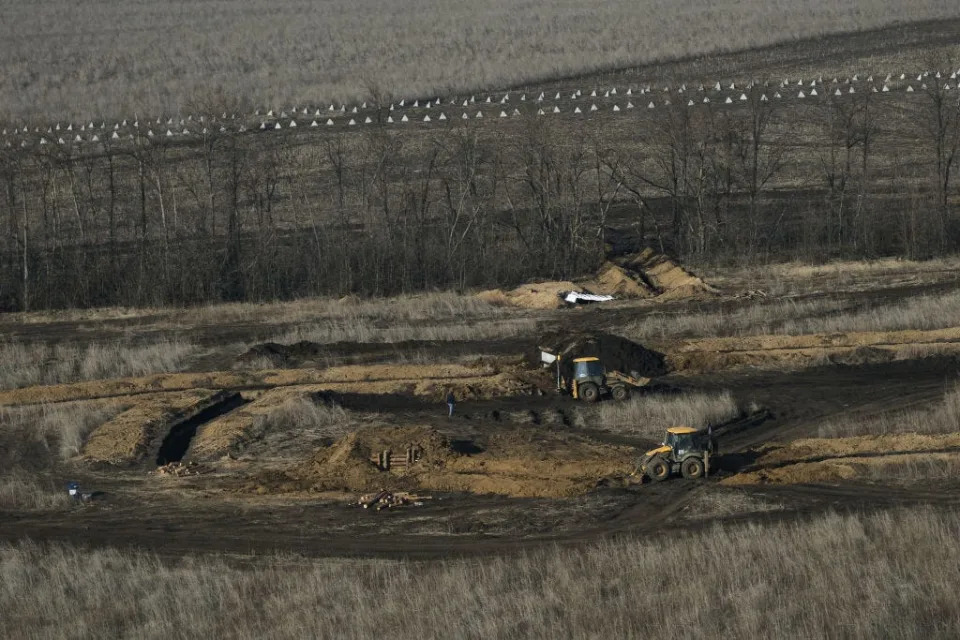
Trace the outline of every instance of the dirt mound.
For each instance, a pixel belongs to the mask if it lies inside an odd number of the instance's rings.
[[[417,465],[426,466],[441,464],[455,455],[447,439],[437,431],[423,427],[370,427],[348,434],[329,447],[317,452],[312,459],[290,473],[290,477],[299,488],[323,491],[331,490],[364,491],[416,489],[420,485],[416,478],[405,473],[382,471],[375,462],[376,456],[383,451],[404,452],[411,448],[416,448],[421,456]]]
[[[590,293],[612,295],[619,298],[648,298],[655,297],[658,292],[645,281],[641,274],[626,269],[611,262],[606,262],[598,271],[596,277],[591,281],[583,284]]]
[[[801,439],[786,445],[775,445],[762,450],[756,462],[750,469],[724,480],[723,483],[734,485],[772,483],[779,484],[834,483],[842,481],[882,478],[886,469],[904,465],[918,465],[933,459],[956,462],[960,457],[960,433],[933,435],[906,433],[902,434],[835,438]]]
[[[688,299],[700,299],[717,295],[719,290],[684,268],[671,258],[648,248],[640,253],[623,256],[604,263],[593,277],[576,281],[550,281],[525,284],[508,291],[498,289],[483,291],[476,296],[492,304],[533,309],[555,309],[567,306],[563,296],[570,292],[611,295],[617,298],[638,298],[665,301]]]
[[[583,288],[569,281],[548,281],[542,282],[525,284],[508,291],[497,289],[480,292],[476,296],[491,304],[506,306],[513,306],[531,309],[557,309],[566,305],[563,299],[563,295],[571,291],[584,292]]]
[[[237,358],[237,364],[242,365],[248,363],[259,363],[269,362],[271,366],[278,368],[285,368],[296,367],[305,361],[312,360],[324,354],[323,345],[308,341],[302,341],[288,345],[270,342],[255,345]]]
[[[745,366],[768,367],[785,367],[819,366],[830,363],[841,364],[857,364],[914,358],[934,354],[955,354],[960,352],[960,326],[946,329],[860,332],[793,335],[766,335],[720,338],[703,338],[674,342],[667,350],[671,370],[708,371]]]
[[[201,389],[239,390],[243,389],[302,386],[307,391],[332,391],[375,394],[410,393],[441,400],[448,386],[467,398],[488,397],[529,391],[530,387],[517,378],[515,368],[498,364],[476,363],[472,365],[458,364],[411,365],[394,364],[348,365],[319,369],[278,369],[159,374],[139,377],[33,387],[0,391],[0,406],[15,406],[134,395]]]
[[[307,490],[318,491],[342,490],[364,492],[383,490],[396,491],[455,491],[523,497],[561,497],[579,495],[595,487],[601,478],[626,475],[632,471],[634,453],[631,448],[606,445],[583,438],[526,430],[495,434],[477,454],[457,453],[442,434],[425,427],[371,427],[345,436],[329,447],[318,451],[311,460],[291,470],[281,479],[265,477],[251,487],[259,493]],[[382,452],[402,453],[411,448],[418,450],[418,460],[410,465],[384,471],[376,464],[377,455]]]
[[[642,377],[656,377],[668,373],[664,355],[622,337],[602,332],[582,333],[576,334],[557,332],[543,335],[538,342],[539,347],[561,356],[561,363],[572,364],[573,358],[586,357],[598,357],[608,370],[616,370]]]
[[[139,462],[159,448],[160,442],[174,423],[184,420],[222,399],[223,393],[200,389],[171,393],[150,399],[138,398],[137,404],[99,427],[92,432],[82,451],[83,457],[89,460],[108,462],[117,464]]]
[[[617,258],[617,264],[641,274],[642,278],[660,294],[656,298],[663,301],[716,296],[720,291],[692,273],[668,256],[656,252],[652,249],[648,248],[641,252]]]

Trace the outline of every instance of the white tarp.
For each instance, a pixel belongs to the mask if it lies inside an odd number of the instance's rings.
[[[611,301],[615,297],[611,295],[602,295],[574,292],[570,292],[565,295],[564,300],[569,303],[574,304],[589,302],[587,303]]]

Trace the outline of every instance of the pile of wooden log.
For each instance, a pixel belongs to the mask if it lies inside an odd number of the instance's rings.
[[[431,499],[431,496],[421,496],[405,492],[392,492],[384,490],[361,496],[357,503],[359,505],[366,509],[374,509],[378,511],[385,509],[390,509],[398,507],[413,506],[422,506],[425,500]]]
[[[159,466],[156,470],[157,475],[180,477],[192,475],[197,475],[206,471],[204,467],[193,462],[186,464],[179,462],[172,462]]]

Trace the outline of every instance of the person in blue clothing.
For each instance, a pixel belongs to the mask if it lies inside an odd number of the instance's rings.
[[[446,402],[448,407],[448,418],[453,416],[456,400],[454,394],[452,390],[448,390],[446,398]]]

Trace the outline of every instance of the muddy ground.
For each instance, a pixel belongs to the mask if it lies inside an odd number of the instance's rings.
[[[817,435],[814,426],[829,417],[853,412],[868,415],[937,401],[960,367],[954,357],[850,366],[832,366],[787,372],[745,371],[666,377],[649,393],[731,389],[741,402],[759,405],[767,411],[740,419],[720,439],[722,470],[706,481],[673,480],[662,484],[635,484],[623,478],[599,479],[595,488],[580,496],[561,498],[519,498],[461,493],[432,493],[422,506],[378,512],[351,505],[357,494],[300,492],[260,495],[249,491],[249,467],[239,474],[227,464],[206,473],[181,477],[158,476],[150,462],[127,467],[79,464],[58,473],[100,493],[91,503],[44,513],[0,513],[0,539],[69,540],[78,544],[149,548],[165,554],[210,551],[244,554],[278,550],[313,555],[341,555],[426,557],[519,550],[546,543],[576,542],[616,536],[649,535],[702,525],[716,520],[795,517],[824,509],[863,509],[903,503],[957,504],[957,484],[895,488],[868,482],[847,482],[835,487],[798,485],[722,486],[722,480],[752,464],[759,445]],[[567,434],[644,450],[651,442],[629,436],[582,430],[572,419],[580,405],[571,399],[557,396],[510,397],[462,402],[453,418],[446,417],[443,404],[421,398],[354,394],[339,397],[345,409],[376,414],[383,424],[418,425],[441,432],[462,451],[481,451],[496,434],[528,430],[532,433]]]

